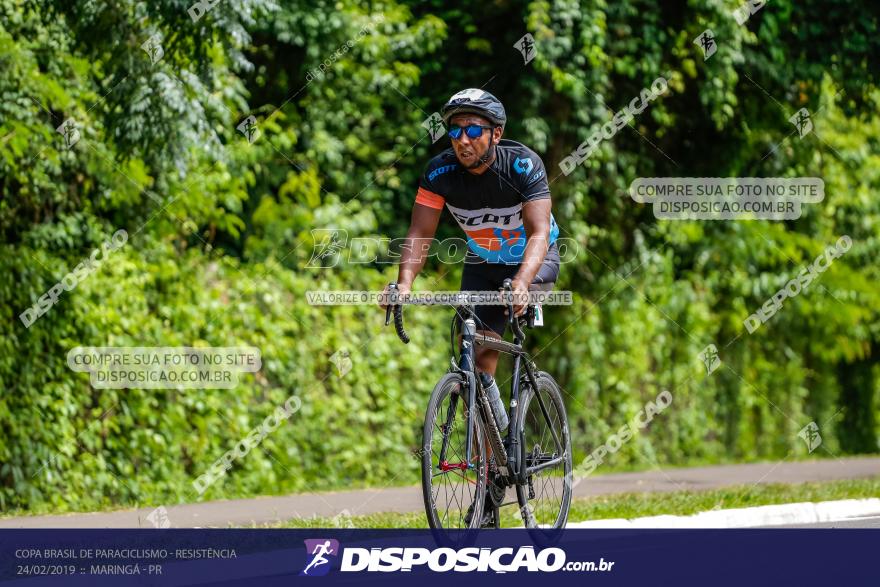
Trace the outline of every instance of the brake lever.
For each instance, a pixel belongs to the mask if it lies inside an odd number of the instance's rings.
[[[390,324],[392,309],[392,305],[390,304],[390,300],[385,300],[389,302],[386,307],[385,324],[386,326]],[[390,295],[390,290],[397,290],[397,283],[390,283],[388,287],[389,291],[389,297]]]
[[[402,306],[398,304],[391,305],[390,300],[386,308],[386,314],[385,325],[390,324],[392,311],[393,310],[395,327],[399,339],[405,344],[409,343],[410,339],[403,326]],[[398,287],[396,283],[392,282],[388,287],[390,296],[392,290],[397,291]]]
[[[514,335],[520,340],[524,339],[525,335],[520,326],[518,317],[514,314],[514,307],[512,297],[512,281],[510,278],[506,278],[503,282],[502,288],[511,295],[511,297],[508,303],[509,322]]]

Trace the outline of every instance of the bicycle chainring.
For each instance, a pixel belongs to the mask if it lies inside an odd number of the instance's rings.
[[[506,488],[495,484],[495,483],[491,481],[487,484],[488,488],[487,495],[489,498],[493,507],[497,508],[501,506],[506,494]]]

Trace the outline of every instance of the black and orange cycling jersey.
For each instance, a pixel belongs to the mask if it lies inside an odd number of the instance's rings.
[[[527,237],[522,218],[522,203],[551,197],[545,169],[539,156],[526,146],[514,141],[502,139],[496,147],[496,157],[489,169],[479,175],[472,174],[461,166],[451,147],[430,160],[420,182],[415,202],[439,210],[446,206],[465,233],[470,251],[489,263],[518,264],[522,262]],[[553,244],[558,237],[559,229],[551,213],[549,244]]]

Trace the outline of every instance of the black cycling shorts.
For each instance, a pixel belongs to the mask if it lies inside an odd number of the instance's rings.
[[[485,262],[474,254],[466,257],[462,274],[461,291],[496,291],[501,288],[505,279],[514,277],[520,268],[520,264],[505,264]],[[560,259],[557,245],[554,243],[549,246],[547,254],[529,289],[550,291],[559,275]],[[502,305],[476,305],[475,310],[478,330],[491,330],[503,337],[507,324],[508,318],[505,314],[506,307]]]

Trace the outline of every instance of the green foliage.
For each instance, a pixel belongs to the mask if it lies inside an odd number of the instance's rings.
[[[428,157],[447,143],[432,144],[420,124],[458,88],[485,87],[503,99],[511,119],[505,135],[536,148],[546,163],[562,235],[579,243],[578,257],[563,267],[559,287],[576,292],[575,305],[548,309],[548,325],[531,339],[538,361],[565,388],[578,462],[666,389],[674,395],[672,407],[607,461],[611,467],[783,457],[807,451],[797,434],[810,420],[820,424],[823,455],[878,451],[878,403],[880,155],[878,8],[841,1],[772,2],[741,26],[729,15],[738,3],[713,0],[544,0],[492,3],[223,0],[193,23],[187,0],[85,2],[0,0],[0,272],[0,492],[0,509],[62,510],[198,500],[191,483],[295,392],[303,407],[205,494],[204,499],[315,489],[418,482],[415,458],[426,395],[447,366],[448,310],[408,309],[413,344],[402,348],[376,308],[309,306],[306,290],[379,288],[397,275],[391,265],[342,262],[332,269],[307,269],[319,229],[344,229],[350,237],[403,237],[418,177]],[[827,198],[791,222],[659,222],[625,193],[637,176],[823,177]],[[97,390],[65,364],[72,346],[238,346],[260,347],[264,367],[233,390]],[[569,176],[560,176],[559,161],[661,74],[670,89]],[[852,237],[853,248],[752,335],[741,322],[842,234]],[[128,243],[27,329],[18,316],[119,228],[129,232]],[[459,270],[433,262],[416,286],[454,290]],[[813,112],[814,133],[799,139],[787,119],[802,106]],[[697,356],[710,342],[718,347],[723,366],[709,376]],[[513,44],[528,31],[534,35],[538,55],[526,66]],[[706,61],[692,40],[711,27],[719,50]],[[56,128],[72,117],[81,140],[68,149]],[[340,377],[331,359],[337,351],[349,351],[353,369]],[[260,135],[250,144],[236,128],[253,114]],[[156,38],[165,54],[154,63],[142,45]],[[447,223],[438,238],[458,234]]]

